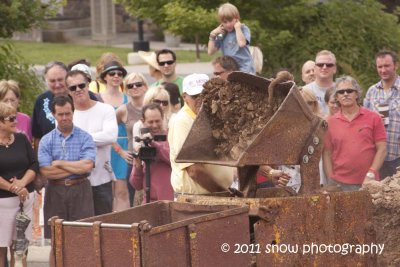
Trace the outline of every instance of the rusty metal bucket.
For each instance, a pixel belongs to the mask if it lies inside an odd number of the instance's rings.
[[[215,206],[190,204],[165,201],[159,201],[122,211],[84,219],[77,222],[67,222],[55,217],[51,218],[52,246],[57,266],[141,266],[145,267],[152,266],[249,266],[251,259],[249,254],[235,254],[233,249],[225,253],[221,252],[221,245],[225,243],[231,244],[238,243],[248,244],[250,240],[249,232],[248,207],[244,207],[220,205]]]
[[[255,173],[259,165],[283,164],[292,165],[300,164],[301,168],[302,186],[299,192],[306,194],[315,193],[319,188],[319,173],[318,164],[320,159],[322,147],[322,139],[327,125],[325,121],[312,113],[310,109],[303,99],[294,82],[285,82],[277,85],[274,91],[274,97],[281,97],[282,101],[277,110],[263,128],[253,139],[236,160],[229,160],[217,156],[214,151],[217,142],[212,133],[211,119],[213,115],[203,105],[194,123],[176,160],[178,162],[206,163],[239,167],[240,190],[245,191],[245,196],[254,197],[255,191],[250,192],[251,183],[255,183]],[[267,89],[270,84],[271,80],[241,72],[232,72],[227,79],[233,84],[243,84],[250,90],[261,91],[265,92],[263,101],[268,101],[269,95]]]
[[[257,266],[377,266],[377,253],[360,254],[355,252],[355,246],[376,244],[375,230],[371,220],[373,209],[371,198],[368,192],[360,191],[356,192],[339,192],[326,194],[276,198],[239,198],[215,197],[195,195],[178,195],[178,201],[206,205],[212,204],[217,205],[248,205],[250,219],[253,223],[251,227],[254,238],[252,246]],[[331,245],[331,251],[329,251],[328,245]],[[349,246],[353,246],[351,252]]]

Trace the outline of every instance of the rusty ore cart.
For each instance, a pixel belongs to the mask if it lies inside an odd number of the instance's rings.
[[[68,222],[56,217],[51,218],[52,245],[56,266],[62,267],[93,266],[183,266],[247,266],[250,261],[251,254],[234,254],[233,250],[226,253],[221,253],[221,244],[239,242],[246,244],[250,242],[248,212],[248,207],[244,207],[221,205],[201,205],[164,201],[159,201],[122,211],[89,218],[75,222]]]

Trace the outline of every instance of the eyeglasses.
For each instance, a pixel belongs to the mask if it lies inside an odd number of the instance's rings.
[[[11,123],[15,122],[17,119],[17,117],[15,116],[9,116],[3,119],[5,121],[9,121]]]
[[[111,71],[107,73],[107,75],[112,76],[112,77],[116,75],[120,76],[118,77],[123,77],[123,73],[119,71]]]
[[[227,71],[221,71],[219,72],[214,72],[212,73],[216,76],[219,76]]]
[[[169,105],[169,101],[165,100],[163,100],[153,99],[153,100],[152,102],[160,105],[167,106]]]
[[[142,82],[134,82],[136,83],[131,83],[126,85],[127,89],[139,88],[143,86],[145,84]]]
[[[355,89],[347,88],[349,89],[345,89],[337,90],[336,93],[339,94],[345,94],[343,93],[351,94],[351,93],[356,91]]]
[[[158,62],[159,67],[160,66],[164,66],[165,64],[170,65],[174,64],[176,62],[174,60],[170,60],[168,61]]]
[[[316,63],[315,65],[319,67],[319,68],[323,68],[325,65],[327,68],[331,68],[335,66],[335,64],[333,63]]]
[[[69,85],[68,89],[73,92],[76,91],[78,87],[82,90],[86,87],[86,83],[81,83],[81,84],[70,86]]]

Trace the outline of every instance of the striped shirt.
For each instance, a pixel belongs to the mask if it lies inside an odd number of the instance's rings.
[[[70,135],[66,137],[56,128],[47,134],[40,140],[38,153],[39,165],[41,167],[50,166],[54,160],[76,161],[85,160],[91,160],[95,163],[96,153],[96,147],[91,135],[79,128],[74,126]],[[83,176],[81,175],[70,175],[64,179],[73,179]],[[84,176],[89,176],[89,173]]]
[[[393,85],[390,89],[388,93],[385,93],[383,86],[381,81],[374,85],[369,88],[366,95],[364,99],[364,106],[369,109],[378,112],[378,106],[382,104],[387,104],[389,107],[389,123],[386,127],[387,137],[387,154],[386,161],[391,161],[396,159],[400,157],[400,90],[400,78],[398,75]]]

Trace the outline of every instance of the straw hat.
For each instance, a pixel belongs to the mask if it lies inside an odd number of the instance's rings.
[[[156,53],[154,52],[138,51],[139,56],[148,64],[154,68],[158,70],[160,70],[156,57]]]

